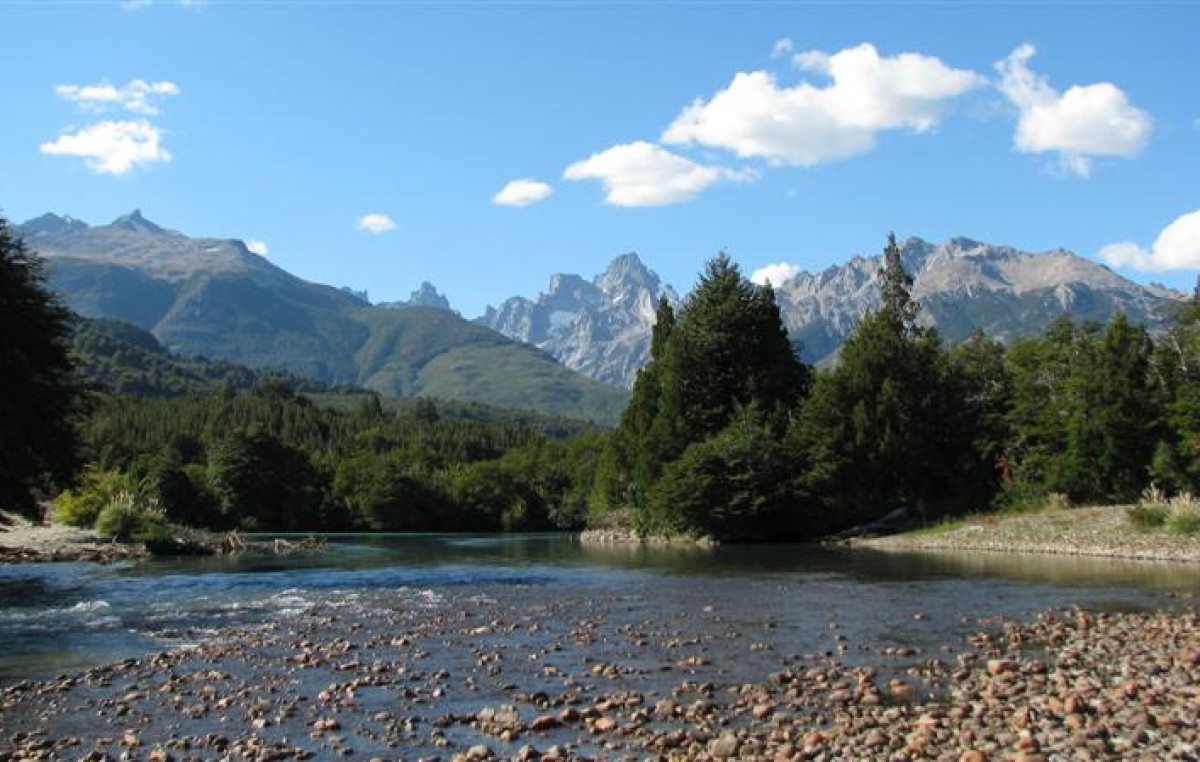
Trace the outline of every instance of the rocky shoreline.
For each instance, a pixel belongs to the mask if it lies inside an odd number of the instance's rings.
[[[22,682],[0,691],[0,760],[246,760],[325,759],[481,761],[486,760],[947,760],[951,762],[1078,760],[1192,760],[1200,758],[1200,620],[1191,609],[1147,614],[1055,610],[1024,621],[981,621],[964,640],[926,651],[854,643],[830,630],[835,647],[819,653],[770,656],[775,667],[748,681],[724,682],[687,626],[634,630],[607,617],[615,600],[567,603],[553,622],[570,619],[564,630],[533,620],[519,607],[464,601],[437,613],[394,610],[344,619],[340,608],[321,607],[294,622],[223,632],[206,643],[43,682]],[[614,659],[607,647],[619,639],[628,655]]]
[[[827,645],[808,653],[784,653],[743,629],[721,630],[719,611],[630,613],[620,593],[556,598],[552,605],[527,601],[518,590],[507,600],[469,594],[428,608],[412,598],[389,606],[351,607],[351,601],[326,600],[296,615],[248,627],[175,633],[176,648],[51,680],[13,683],[0,689],[0,762],[23,760],[297,760],[343,758],[453,762],[588,760],[769,760],[773,762],[859,760],[973,762],[1079,760],[1198,760],[1200,751],[1200,614],[1182,605],[1151,613],[1057,609],[1015,619],[965,619],[946,637],[919,646],[857,641],[829,620]],[[1077,510],[999,519],[993,535],[1013,548],[1040,536],[1042,553],[1068,540],[1091,552],[1126,556],[1163,539],[1132,534],[1121,545],[1122,514],[1112,509]],[[856,546],[912,551],[919,546],[899,538],[855,541]],[[953,532],[978,533],[969,523],[919,540],[940,539],[942,549],[956,549]],[[607,529],[587,541],[618,545],[643,539]],[[1193,538],[1176,538],[1169,547],[1186,550]],[[927,614],[917,611],[910,624],[925,627]]]
[[[579,534],[578,538],[581,545],[596,547],[626,546],[714,548],[718,545],[717,541],[707,536],[701,536],[657,534],[641,534],[631,529],[621,528],[597,528],[585,530]]]
[[[184,528],[173,534],[148,543],[132,541],[122,542],[103,537],[93,530],[58,524],[35,524],[23,518],[2,514],[0,525],[0,563],[35,563],[81,561],[103,563],[144,559],[154,556],[185,556],[231,554],[283,554],[320,549],[325,545],[323,540],[313,537],[291,540],[276,539],[272,540],[246,539],[238,532],[216,533]]]
[[[114,542],[99,535],[94,531],[62,525],[38,525],[19,517],[3,514],[0,518],[0,563],[32,563],[66,561],[87,561],[105,563],[142,558],[148,555],[144,546]]]

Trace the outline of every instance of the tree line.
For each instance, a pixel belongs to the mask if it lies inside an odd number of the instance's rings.
[[[309,531],[514,531],[576,528],[583,523],[586,495],[577,493],[574,485],[589,482],[590,453],[602,432],[583,429],[568,440],[556,440],[522,425],[443,418],[433,400],[399,409],[386,409],[377,396],[364,394],[353,411],[317,404],[284,381],[267,379],[246,391],[167,398],[108,397],[82,426],[82,445],[90,465],[81,487],[58,501],[70,521],[89,524],[99,517],[114,490],[130,492],[156,507],[164,521],[218,530]]]

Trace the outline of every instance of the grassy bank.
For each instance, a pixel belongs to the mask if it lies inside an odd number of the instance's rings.
[[[1200,562],[1200,534],[1177,533],[1164,526],[1148,527],[1131,518],[1134,506],[1097,506],[1076,508],[1052,508],[1028,513],[979,515],[889,536],[851,540],[851,546],[893,551],[933,550],[1006,552],[1096,556],[1137,559]]]

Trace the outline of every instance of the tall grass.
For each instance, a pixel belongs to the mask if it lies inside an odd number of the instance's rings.
[[[1158,486],[1150,486],[1143,494],[1138,504],[1128,509],[1128,518],[1133,525],[1142,529],[1164,529],[1172,534],[1187,535],[1200,533],[1200,499],[1186,491],[1169,498]]]

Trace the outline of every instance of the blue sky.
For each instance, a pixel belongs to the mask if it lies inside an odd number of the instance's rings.
[[[726,249],[749,275],[764,268],[819,270],[858,254],[878,254],[888,231],[940,241],[956,234],[1037,251],[1061,247],[1110,264],[1136,280],[1192,289],[1200,259],[1200,3],[421,3],[156,2],[0,4],[0,23],[9,32],[0,51],[0,211],[15,222],[52,210],[100,225],[138,206],[151,220],[194,236],[235,237],[257,242],[273,262],[307,279],[368,290],[373,301],[403,299],[424,279],[433,282],[470,318],[511,294],[536,295],[554,271],[596,274],[615,256],[633,250],[679,291],[689,289],[707,257]]]

